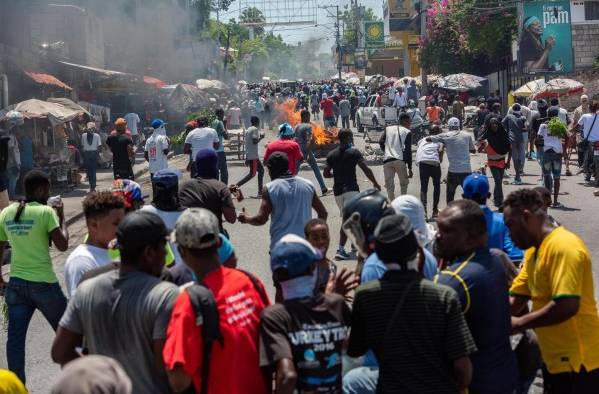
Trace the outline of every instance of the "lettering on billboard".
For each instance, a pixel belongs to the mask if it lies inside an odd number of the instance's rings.
[[[521,28],[518,52],[518,62],[521,73],[526,74],[562,74],[574,72],[574,62],[572,46],[571,19],[570,1],[526,1],[523,3],[520,27]]]

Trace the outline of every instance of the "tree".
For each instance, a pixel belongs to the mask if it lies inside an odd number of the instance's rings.
[[[356,29],[361,22],[359,12],[359,10],[353,7],[346,5],[340,16],[340,20],[343,24],[344,28],[344,33],[342,39],[342,46],[352,51],[358,47],[359,38]],[[366,8],[363,17],[363,21],[378,21],[379,19],[375,14],[372,8]]]
[[[264,27],[266,20],[261,10],[255,7],[250,7],[245,9],[244,9],[240,15],[239,20],[241,24],[248,24],[248,27],[253,29],[256,35],[262,35],[264,32]]]

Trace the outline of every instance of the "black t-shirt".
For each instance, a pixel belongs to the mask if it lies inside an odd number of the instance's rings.
[[[131,170],[131,162],[129,156],[128,150],[128,146],[133,144],[131,138],[125,134],[117,134],[115,135],[111,135],[107,138],[106,143],[109,147],[112,152],[113,156],[113,165],[116,170]]]
[[[293,360],[298,376],[296,387],[298,394],[307,393],[342,394],[342,353],[343,345],[348,335],[352,313],[342,297],[336,294],[327,294],[308,299],[286,301],[269,306],[262,312],[260,334],[260,366],[272,366],[282,359],[287,358]]]
[[[215,179],[210,179],[196,178],[188,181],[183,184],[179,192],[180,202],[183,207],[188,208],[194,207],[207,209],[215,214],[218,219],[222,231],[222,215],[223,207],[234,207],[230,191],[227,185]]]
[[[334,184],[333,189],[334,195],[337,196],[350,191],[359,191],[356,175],[356,166],[364,160],[362,153],[357,149],[353,147],[342,149],[339,147],[329,153],[326,160],[328,165],[333,171]]]

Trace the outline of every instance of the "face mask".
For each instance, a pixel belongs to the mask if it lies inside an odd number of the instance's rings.
[[[284,300],[290,300],[302,298],[312,297],[314,294],[314,290],[316,286],[317,281],[318,269],[315,269],[311,275],[303,276],[285,281],[280,283],[281,288],[283,295]]]

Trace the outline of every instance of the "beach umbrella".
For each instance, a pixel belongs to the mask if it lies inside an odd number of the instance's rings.
[[[582,83],[575,80],[563,78],[557,78],[549,81],[539,90],[533,95],[534,99],[561,97],[584,92],[584,86]]]
[[[539,79],[530,81],[525,84],[513,92],[513,96],[518,97],[529,97],[542,89],[546,84],[545,79]]]

